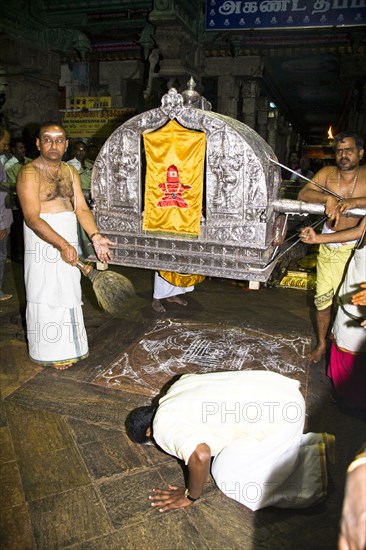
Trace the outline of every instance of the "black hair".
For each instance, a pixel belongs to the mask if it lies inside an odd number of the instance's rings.
[[[77,145],[84,145],[82,146],[87,147],[85,142],[82,140],[78,140],[73,143],[73,148],[75,149]]]
[[[17,137],[15,138],[11,138],[10,142],[10,146],[11,148],[15,148],[16,145],[20,143],[24,144],[25,146],[25,142],[23,138],[21,137]]]
[[[334,147],[333,145],[334,150],[336,149],[336,145],[344,140],[344,139],[349,138],[353,138],[355,142],[357,149],[359,150],[364,148],[364,143],[362,137],[361,137],[357,134],[353,132],[348,131],[344,131],[339,133],[334,137]]]
[[[153,405],[139,407],[131,411],[128,415],[125,422],[126,432],[129,438],[136,443],[142,444],[147,443],[149,439],[146,433],[147,429],[152,425],[153,418],[157,409],[157,407]]]

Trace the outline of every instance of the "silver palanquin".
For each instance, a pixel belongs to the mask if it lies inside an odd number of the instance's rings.
[[[242,122],[210,111],[208,102],[194,91],[194,82],[190,81],[188,90],[180,94],[172,87],[162,99],[161,107],[140,114],[121,125],[106,141],[95,162],[92,178],[92,194],[94,201],[94,212],[99,229],[116,244],[112,264],[142,268],[200,274],[226,278],[257,281],[267,281],[275,264],[269,263],[278,243],[278,234],[284,209],[278,199],[281,183],[280,170],[268,157],[276,158],[270,146],[253,130]],[[199,236],[194,238],[163,236],[142,230],[143,217],[145,166],[142,135],[143,131],[159,129],[173,119],[186,128],[206,132],[205,196]],[[287,207],[287,211],[295,209],[293,205]]]

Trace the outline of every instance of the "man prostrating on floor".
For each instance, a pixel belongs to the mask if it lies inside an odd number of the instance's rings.
[[[157,407],[152,406],[140,407],[129,414],[126,421],[127,434],[135,442],[144,444],[153,442],[164,451],[184,461],[188,468],[188,478],[187,487],[154,488],[150,495],[151,506],[156,506],[161,512],[190,506],[201,497],[211,468],[212,475],[218,487],[229,497],[240,502],[252,510],[257,510],[271,505],[287,508],[304,508],[317,503],[327,495],[327,454],[330,458],[334,450],[334,437],[327,434],[303,433],[305,417],[305,401],[299,390],[299,382],[271,371],[236,371],[184,375],[172,385]]]

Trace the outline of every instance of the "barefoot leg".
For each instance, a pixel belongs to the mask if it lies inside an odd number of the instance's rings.
[[[53,369],[61,371],[66,370],[71,367],[77,362],[75,361],[68,362],[64,362],[60,361],[62,362],[56,362],[50,365]]]
[[[160,299],[153,298],[152,303],[152,309],[157,312],[159,313],[163,313],[166,311],[160,300]]]
[[[307,357],[310,362],[315,363],[319,362],[326,351],[326,338],[331,319],[331,307],[329,307],[324,310],[317,311],[316,315],[317,329],[318,342],[316,346]]]
[[[183,306],[187,306],[189,301],[185,300],[179,296],[173,296],[165,299],[169,302],[171,302],[176,303]]]
[[[325,345],[319,343],[307,356],[307,358],[310,362],[314,363],[318,363],[321,359],[325,353],[326,349],[326,344],[323,344]]]

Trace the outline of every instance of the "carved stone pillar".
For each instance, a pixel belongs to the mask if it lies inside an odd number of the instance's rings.
[[[113,107],[118,108],[125,107],[128,101],[131,107],[131,99],[127,98],[128,92],[128,84],[134,81],[142,82],[143,68],[143,63],[136,60],[126,60],[124,61],[110,61],[100,63],[99,71],[100,75],[99,85],[102,86],[108,87],[108,93],[113,97]]]
[[[25,128],[30,125],[34,126],[48,120],[59,120],[59,94],[58,89],[60,74],[60,55],[51,51],[31,46],[27,43],[9,37],[2,43],[0,64],[4,67],[4,75],[6,82],[6,100],[3,106],[3,111],[5,123],[11,132],[13,136],[20,136]]]
[[[355,132],[361,136],[366,135],[366,86],[364,83],[358,90],[354,90],[352,96],[352,100],[350,103],[350,107],[348,115],[348,123],[346,124],[346,128],[352,128]]]
[[[228,57],[207,57],[206,60],[203,74],[208,77],[212,77],[217,78],[218,84],[218,100],[217,111],[221,113],[243,121],[251,127],[255,128],[256,104],[256,99],[258,95],[258,84],[257,79],[262,77],[263,63],[261,57],[257,56],[251,57],[240,57],[236,58]],[[243,103],[242,112],[238,112],[239,102],[239,93],[241,93],[241,98]]]
[[[268,125],[267,142],[275,152],[276,149],[277,126],[278,117],[278,113],[277,109],[271,109],[269,113],[268,114]]]
[[[267,97],[258,97],[257,106],[258,104],[257,121],[257,131],[261,136],[265,140],[267,140],[268,117],[269,107],[269,101]]]
[[[285,118],[280,114],[277,118],[277,133],[276,146],[275,153],[282,163],[287,164],[288,160],[288,154],[290,149],[290,145],[291,127]]]
[[[239,88],[235,77],[231,75],[224,75],[218,77],[218,112],[227,116],[237,119],[237,108],[238,104]]]
[[[80,59],[85,59],[87,52],[91,50],[90,40],[81,32],[75,29],[58,27],[51,28],[42,23],[40,18],[34,18],[23,6],[24,2],[13,2],[8,3],[10,14],[5,14],[1,21],[2,25],[2,41],[0,55],[0,63],[4,69],[4,76],[7,84],[6,99],[3,108],[5,122],[14,136],[18,136],[30,125],[38,125],[47,120],[59,121],[59,82],[61,74],[61,55],[78,54]]]
[[[160,54],[159,68],[159,77],[167,81],[177,80],[184,88],[191,75],[199,86],[202,69],[202,48],[198,39],[200,31],[200,12],[202,5],[201,0],[154,0],[152,10],[149,14],[149,22],[155,27],[154,40]]]
[[[242,80],[241,86],[242,104],[242,121],[250,127],[255,130],[257,125],[256,123],[257,113],[257,100],[259,93],[258,82],[254,79],[250,79],[246,80]]]
[[[200,71],[199,67],[200,61],[200,49],[198,43],[193,39],[191,35],[182,28],[178,26],[171,26],[168,28],[158,28],[155,34],[155,38],[157,46],[161,55],[159,76],[165,78],[173,78],[183,76],[185,80],[191,76],[197,81],[200,79]]]

